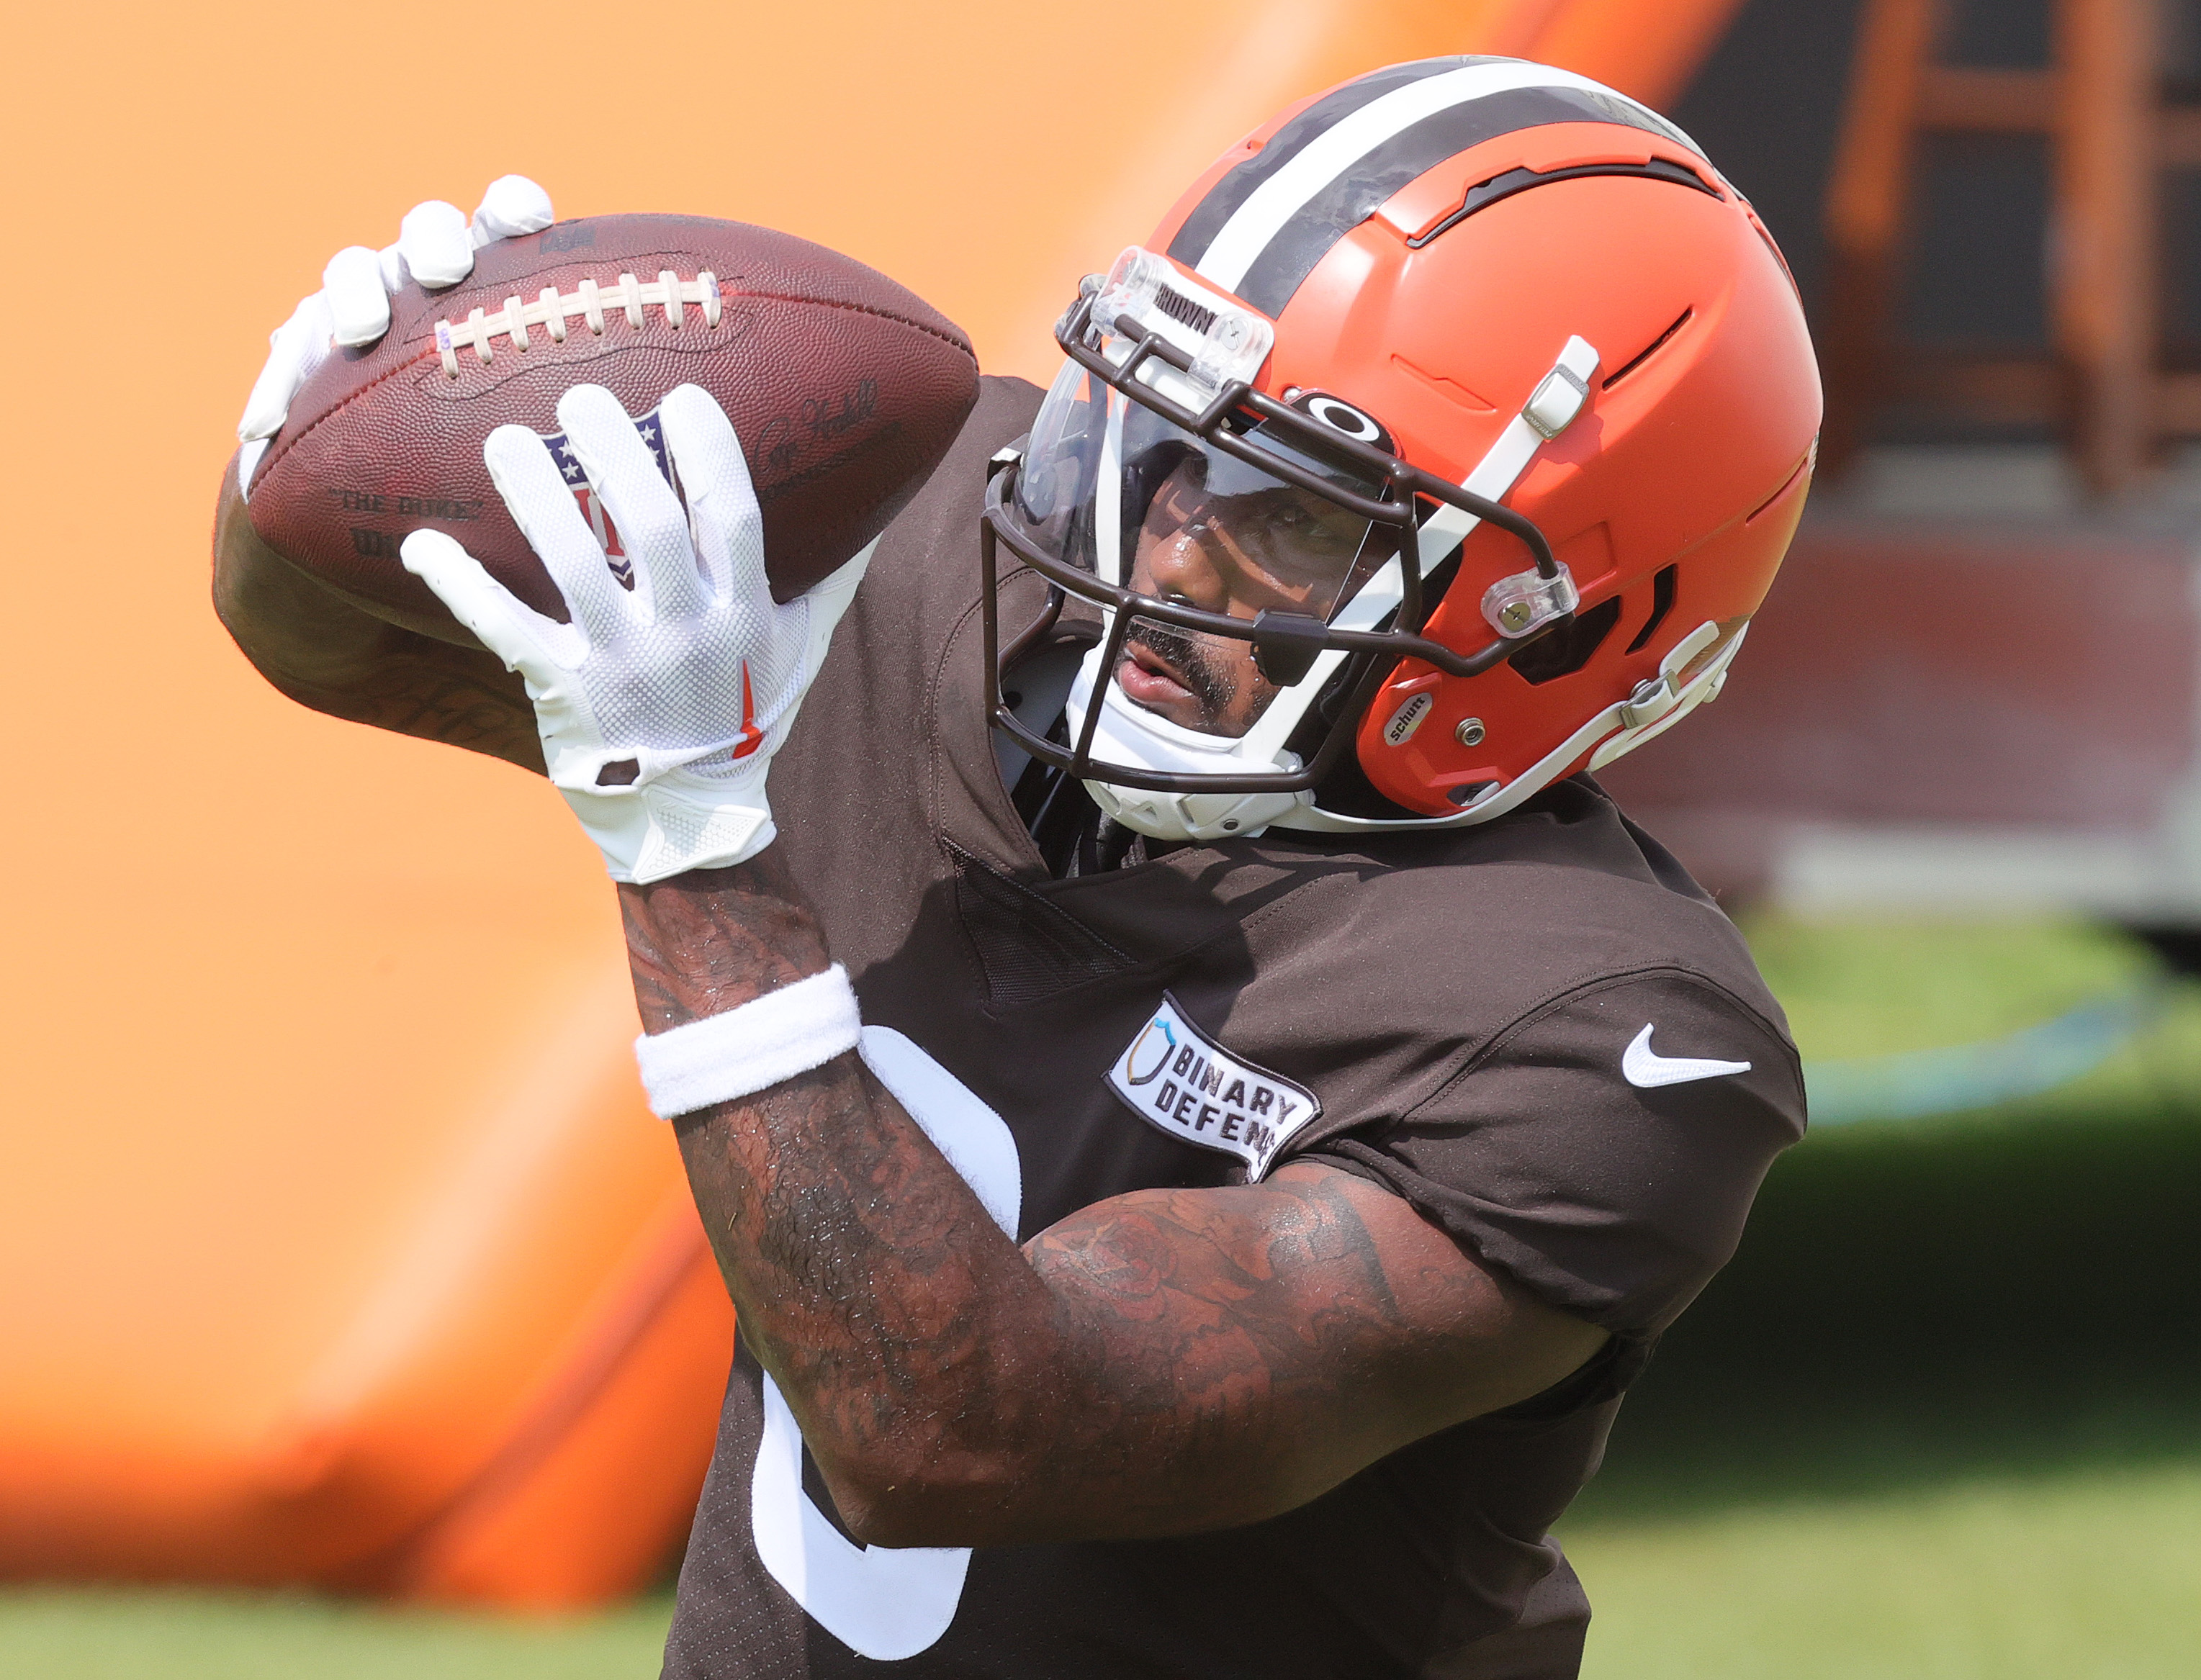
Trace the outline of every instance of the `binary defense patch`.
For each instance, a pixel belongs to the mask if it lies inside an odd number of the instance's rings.
[[[1191,1021],[1170,993],[1110,1068],[1110,1087],[1136,1113],[1165,1133],[1202,1147],[1236,1155],[1247,1163],[1249,1180],[1260,1180],[1286,1140],[1322,1112],[1319,1100],[1306,1087],[1235,1057]]]

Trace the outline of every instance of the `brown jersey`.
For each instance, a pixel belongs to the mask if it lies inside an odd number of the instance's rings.
[[[1801,1074],[1781,1014],[1734,928],[1682,869],[1584,776],[1480,828],[1355,837],[1270,832],[1054,880],[1005,789],[983,711],[976,524],[989,455],[1029,428],[1039,394],[1023,382],[990,380],[958,447],[885,537],[771,780],[784,845],[862,1000],[867,1058],[1020,1240],[1088,1204],[1136,1189],[1241,1183],[1288,1158],[1321,1159],[1393,1189],[1487,1267],[1613,1336],[1588,1367],[1540,1397],[1405,1447],[1298,1510],[1254,1525],[1168,1540],[892,1551],[850,1542],[768,1377],[740,1355],[681,1581],[665,1672],[722,1680],[892,1674],[1033,1680],[1406,1676],[1551,1680],[1576,1672],[1588,1606],[1547,1529],[1595,1467],[1621,1392],[1649,1344],[1728,1258],[1766,1167],[1803,1129]]]

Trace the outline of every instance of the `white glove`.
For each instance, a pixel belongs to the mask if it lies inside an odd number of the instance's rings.
[[[267,442],[280,429],[296,395],[338,345],[354,348],[372,345],[389,330],[389,296],[412,279],[431,290],[453,286],[472,273],[475,250],[497,238],[539,231],[555,220],[549,197],[540,186],[523,176],[508,175],[491,184],[471,220],[455,206],[439,200],[421,203],[404,217],[397,242],[379,252],[362,247],[349,247],[331,259],[323,274],[323,290],[302,300],[290,319],[271,335],[271,350],[238,424],[240,490],[248,484]]]
[[[536,710],[549,774],[602,851],[613,880],[647,883],[690,869],[741,863],[761,852],[776,835],[764,789],[770,759],[784,740],[869,559],[869,547],[805,595],[783,606],[772,600],[765,566],[762,519],[735,430],[713,397],[692,384],[672,391],[656,412],[687,511],[619,401],[600,385],[570,389],[557,407],[571,449],[623,540],[634,584],[623,588],[543,440],[520,426],[500,426],[485,442],[484,460],[501,496],[566,599],[572,622],[562,625],[522,604],[446,534],[422,530],[405,539],[401,559],[478,639],[523,678]]]

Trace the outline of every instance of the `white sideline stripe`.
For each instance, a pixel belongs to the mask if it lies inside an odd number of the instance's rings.
[[[1494,94],[1530,88],[1570,89],[1598,93],[1654,114],[1609,87],[1577,74],[1534,63],[1476,65],[1423,79],[1392,91],[1336,123],[1256,190],[1218,231],[1194,268],[1201,277],[1235,294],[1249,267],[1282,229],[1309,201],[1368,153],[1414,124],[1441,111]]]

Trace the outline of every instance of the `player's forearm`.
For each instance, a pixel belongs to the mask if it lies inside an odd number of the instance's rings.
[[[292,565],[257,538],[232,484],[224,495],[217,516],[213,598],[218,617],[245,656],[274,688],[304,706],[351,721],[479,752],[541,772],[543,764],[533,712],[520,682],[488,652],[437,641],[377,618],[352,605]]]
[[[1061,1384],[1042,1368],[1054,1349],[1053,1305],[1043,1285],[951,1165],[851,1053],[784,1084],[683,1117],[681,1144],[698,1206],[734,1302],[745,1342],[773,1373],[848,1521],[861,1538],[893,1543],[948,1543],[947,1528],[912,1536],[900,1525],[908,1521],[912,1490],[926,1489],[920,1523],[947,1525],[955,1540],[1000,1520],[998,1507],[1028,1492],[1033,1413]],[[646,1029],[662,1031],[743,1004],[827,967],[822,936],[772,851],[733,868],[619,889],[638,1000]]]

